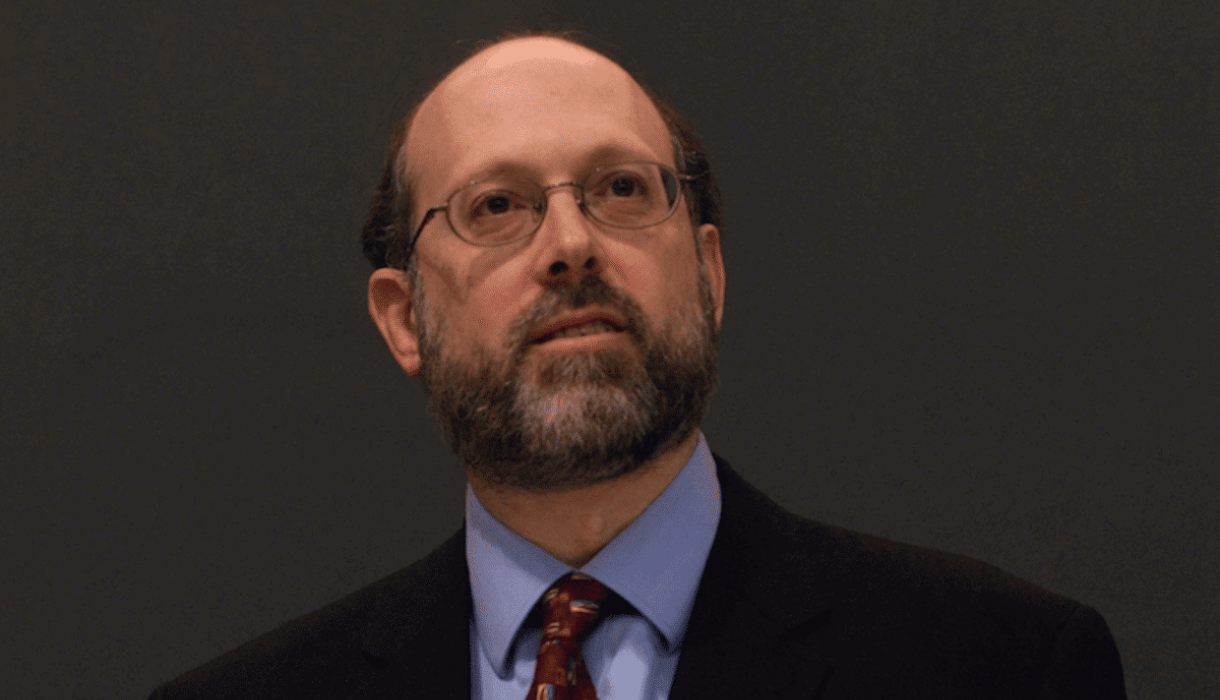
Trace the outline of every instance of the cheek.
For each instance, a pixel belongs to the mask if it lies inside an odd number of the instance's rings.
[[[441,264],[433,257],[425,267],[430,283],[428,287],[429,301],[439,299],[435,305],[451,335],[454,342],[490,346],[495,343],[489,339],[510,323],[519,307],[522,294],[521,285],[512,283],[522,278],[511,256],[511,247],[484,249],[476,249],[466,246],[457,250],[442,250]]]
[[[698,259],[688,231],[680,235],[660,252],[652,261],[654,269],[649,271],[658,282],[656,288],[660,296],[658,303],[669,312],[682,307],[697,287],[698,275]]]
[[[475,315],[475,322],[482,332],[489,332],[506,327],[513,319],[515,310],[509,304],[507,298],[496,295],[492,295],[485,299],[480,299],[478,304],[479,310]]]
[[[680,314],[697,292],[698,280],[698,264],[693,247],[670,244],[647,249],[631,251],[635,254],[623,260],[618,279],[607,278],[608,282],[628,294],[642,309],[656,330],[666,327]]]

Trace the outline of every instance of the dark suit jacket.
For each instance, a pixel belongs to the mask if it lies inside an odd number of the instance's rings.
[[[1094,610],[966,558],[904,545],[814,522],[789,513],[747,484],[717,457],[723,499],[720,523],[696,599],[670,695],[673,700],[712,698],[1124,698],[1125,694],[1118,652],[1104,621]],[[314,613],[304,616],[154,690],[152,698],[338,699],[470,698],[470,658],[468,624],[473,611],[461,531],[421,561]]]

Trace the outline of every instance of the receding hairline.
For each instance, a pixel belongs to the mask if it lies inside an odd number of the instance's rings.
[[[472,81],[489,70],[499,70],[528,59],[542,57],[541,53],[529,54],[511,54],[531,44],[564,48],[569,57],[585,56],[587,64],[598,63],[612,67],[645,101],[668,134],[669,127],[653,95],[628,71],[616,61],[592,48],[562,37],[546,35],[507,38],[481,49],[448,72],[420,99],[400,124],[401,142],[394,156],[396,177],[408,196],[415,190],[417,173],[409,166],[407,155],[413,132],[419,115],[435,105],[435,100],[444,97],[446,93]],[[671,156],[677,160],[681,159],[676,149]],[[510,56],[504,61],[506,52]],[[560,60],[564,56],[554,56]]]
[[[614,60],[603,54],[586,46],[564,38],[552,36],[529,36],[509,38],[495,43],[477,52],[458,65],[442,78],[430,93],[424,98],[424,102],[448,83],[461,82],[478,70],[496,70],[530,58],[542,58],[541,52],[528,52],[529,45],[550,46],[563,49],[572,57],[583,56],[585,60],[581,63],[603,63],[611,66],[638,86],[633,76]]]
[[[689,196],[686,201],[693,230],[698,231],[700,224],[721,225],[721,203],[719,190],[702,143],[690,122],[610,54],[589,46],[578,37],[574,39],[562,34],[541,33],[506,37],[481,48],[439,78],[432,88],[425,92],[396,124],[385,154],[382,171],[361,234],[364,255],[375,268],[394,267],[409,271],[413,268],[414,220],[419,212],[417,204],[419,169],[408,164],[406,153],[409,131],[414,127],[420,109],[445,79],[472,60],[495,50],[502,44],[548,40],[568,45],[576,51],[585,51],[591,60],[603,60],[625,73],[630,85],[641,90],[651,108],[659,114],[672,144],[672,157],[679,173],[696,177],[689,181]]]

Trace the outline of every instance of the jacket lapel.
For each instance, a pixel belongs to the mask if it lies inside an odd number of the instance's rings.
[[[378,597],[375,616],[363,635],[362,656],[374,671],[372,678],[351,696],[351,700],[401,700],[407,697],[424,697],[433,700],[469,700],[471,683],[469,633],[472,606],[465,552],[465,527],[427,557],[403,572],[400,580],[389,583]]]
[[[829,593],[817,586],[818,577],[811,575],[818,558],[809,556],[810,542],[794,542],[789,520],[795,518],[747,484],[717,456],[717,470],[722,492],[722,513],[715,540],[699,588],[670,695],[671,700],[754,697],[810,699],[822,697],[833,670],[826,646],[825,630],[832,613]]]
[[[828,577],[816,575],[819,563],[815,541],[793,535],[795,518],[741,479],[721,458],[715,457],[722,494],[722,512],[716,536],[697,594],[670,695],[671,700],[754,697],[822,699],[833,670],[826,632],[833,612],[830,593],[815,583]],[[471,696],[469,624],[473,611],[465,553],[464,528],[421,561],[383,582],[375,595],[375,612],[363,635],[362,655],[374,674],[349,700],[400,700],[405,697],[464,700]]]

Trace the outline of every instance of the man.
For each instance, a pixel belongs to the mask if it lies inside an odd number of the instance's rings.
[[[422,561],[157,689],[158,698],[668,698],[754,697],[1120,698],[1125,696],[1117,649],[1097,612],[970,560],[906,546],[808,521],[783,511],[711,454],[697,427],[715,380],[715,339],[723,314],[725,275],[720,253],[718,194],[701,148],[683,122],[609,58],[563,39],[537,36],[507,40],[482,51],[451,72],[409,116],[396,136],[364,239],[376,269],[369,282],[369,309],[392,354],[408,374],[421,376],[434,412],[467,471],[466,527]]]

